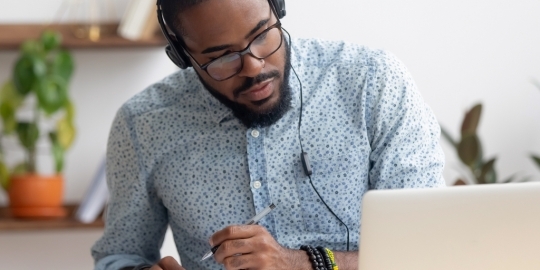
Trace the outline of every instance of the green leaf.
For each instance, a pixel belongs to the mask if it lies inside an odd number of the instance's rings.
[[[53,60],[52,65],[53,69],[55,73],[63,78],[66,83],[70,81],[74,68],[74,63],[71,55],[68,51],[64,50],[62,50],[58,52]]]
[[[540,157],[533,155],[531,155],[531,157],[537,166],[540,168]]]
[[[6,165],[2,162],[0,160],[0,185],[6,190],[8,189],[10,182],[9,170]]]
[[[62,41],[62,37],[61,34],[55,31],[51,30],[47,30],[42,33],[42,34],[40,39],[42,43],[45,50],[48,51],[55,49],[59,47]]]
[[[37,86],[36,92],[38,100],[39,107],[49,116],[63,107],[68,97],[67,94],[67,86],[63,78],[59,76],[48,76],[43,78]]]
[[[14,67],[13,74],[13,80],[16,90],[22,97],[29,93],[37,82],[39,77],[40,78],[46,74],[47,68],[44,60],[39,57],[35,55],[23,55],[16,63]]]
[[[481,115],[482,108],[482,104],[476,104],[471,110],[467,112],[465,116],[462,124],[461,131],[462,137],[464,137],[468,135],[476,134],[477,127],[478,127]]]
[[[68,121],[67,118],[63,118],[57,123],[58,141],[60,146],[65,150],[69,149],[71,146],[74,140],[76,133],[75,126],[74,128],[73,123]]]
[[[0,92],[0,116],[3,122],[3,130],[4,134],[10,134],[15,130],[16,126],[16,111],[18,107],[22,104],[23,98],[18,94],[12,81],[10,80],[4,84]]]
[[[21,53],[23,54],[38,55],[42,55],[44,52],[43,44],[34,40],[30,40],[23,42],[20,48]]]
[[[0,91],[0,102],[9,102],[15,108],[21,105],[24,99],[23,97],[18,94],[14,84],[12,80],[8,80],[2,87]]]
[[[67,120],[68,121],[73,125],[75,113],[75,108],[72,102],[68,99],[65,103],[64,106],[66,114],[65,117]]]
[[[458,143],[455,141],[447,130],[441,126],[441,131],[442,137],[446,139],[452,146],[457,149],[458,147]]]
[[[494,164],[497,158],[493,158],[487,162],[482,166],[480,177],[477,179],[479,184],[494,183],[496,182],[496,174],[494,168]]]
[[[481,171],[482,167],[484,166],[483,149],[480,139],[480,138],[477,137],[478,141],[478,152],[476,160],[471,168],[474,170]]]
[[[16,129],[17,124],[16,117],[16,113],[14,109],[9,105],[9,103],[2,102],[1,104],[0,102],[0,115],[2,119],[3,123],[3,133],[6,134],[12,134]]]
[[[60,173],[63,169],[64,163],[64,155],[65,151],[63,147],[60,144],[57,134],[53,132],[49,133],[49,135],[52,144],[52,152],[55,162],[55,169],[56,173]]]
[[[473,134],[474,135],[468,135],[464,137],[463,137],[458,146],[458,155],[463,163],[469,166],[469,167],[473,167],[474,163],[477,159],[477,157],[479,153],[479,141],[477,136]]]
[[[20,143],[27,149],[29,150],[33,150],[39,137],[39,130],[36,124],[35,123],[19,122],[17,125],[17,131]]]

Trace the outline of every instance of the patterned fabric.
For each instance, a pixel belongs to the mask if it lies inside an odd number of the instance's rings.
[[[98,269],[117,269],[124,266],[155,262],[160,259],[159,250],[169,224],[183,264],[186,269],[221,269],[213,259],[198,261],[209,249],[208,239],[215,232],[231,224],[241,224],[274,202],[277,207],[260,222],[282,246],[297,249],[302,245],[323,246],[336,251],[345,250],[347,242],[345,227],[326,209],[312,188],[301,164],[298,125],[300,105],[300,84],[292,71],[289,81],[292,88],[292,109],[275,124],[267,128],[247,129],[232,115],[231,111],[208,93],[201,84],[192,68],[173,74],[129,100],[118,112],[110,133],[107,156],[107,177],[111,194],[108,211],[105,234],[91,249]],[[362,195],[370,189],[437,187],[446,186],[442,177],[444,157],[439,144],[440,129],[433,114],[423,101],[404,65],[389,53],[346,43],[315,40],[293,40],[291,61],[303,85],[303,106],[301,138],[304,151],[308,153],[313,167],[313,183],[327,204],[349,228],[351,250],[358,250]]]

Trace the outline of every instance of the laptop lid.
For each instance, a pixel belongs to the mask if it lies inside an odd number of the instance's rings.
[[[359,265],[360,270],[446,270],[494,270],[505,269],[536,270],[540,269],[540,183],[500,184],[464,186],[435,189],[413,189],[370,191],[364,195],[363,204]]]

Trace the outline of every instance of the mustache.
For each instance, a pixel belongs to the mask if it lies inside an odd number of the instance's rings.
[[[247,78],[243,84],[232,92],[235,98],[238,98],[239,95],[244,92],[248,90],[253,86],[266,80],[273,78],[278,78],[278,80],[281,76],[277,70],[273,70],[273,71],[266,73],[260,74],[252,78]]]

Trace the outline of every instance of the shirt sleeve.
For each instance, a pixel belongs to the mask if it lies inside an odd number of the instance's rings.
[[[106,218],[106,224],[104,234],[93,246],[91,251],[95,262],[95,269],[100,270],[119,269],[123,267],[138,265],[144,263],[152,264],[160,260],[160,248],[162,244],[167,226],[167,212],[157,195],[148,172],[144,169],[138,149],[137,136],[128,109],[125,105],[117,114],[110,132],[107,150],[107,182],[110,194]]]
[[[371,74],[368,78],[368,104],[369,108],[368,129],[368,134],[371,146],[369,181],[370,189],[438,187],[446,186],[442,173],[444,165],[444,154],[440,145],[440,127],[432,111],[424,102],[411,76],[404,65],[393,55],[383,52],[377,52],[373,58],[374,63],[371,67]]]

